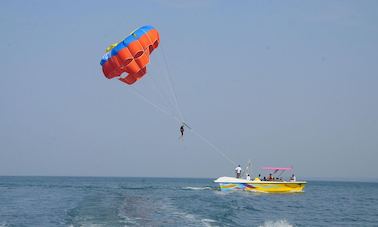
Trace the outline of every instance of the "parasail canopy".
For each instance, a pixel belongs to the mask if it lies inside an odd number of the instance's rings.
[[[106,49],[106,53],[101,60],[100,64],[101,64],[104,75],[109,79],[117,77],[121,81],[131,85],[143,77],[147,71],[147,66],[150,60],[150,55],[159,45],[160,41],[159,32],[153,27],[148,25],[139,28],[134,31],[122,41],[111,45]],[[120,77],[123,73],[127,73],[127,76],[122,78]]]

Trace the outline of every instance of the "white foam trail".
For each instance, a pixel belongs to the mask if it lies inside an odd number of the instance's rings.
[[[272,221],[268,220],[270,221],[265,221],[264,224],[259,226],[260,227],[293,227],[293,225],[291,225],[291,224],[287,222],[288,221],[284,219],[282,220]]]
[[[133,218],[135,219],[130,218],[124,214],[123,215],[120,211],[118,214],[118,215],[122,220],[120,221],[124,224],[126,225],[124,226],[132,225],[136,225],[138,224],[137,221],[139,218]]]
[[[87,227],[104,227],[107,225],[103,224],[99,224],[87,223],[82,223],[78,226]]]
[[[184,187],[181,189],[188,190],[212,190],[212,188],[210,187]]]
[[[164,209],[162,210],[170,211],[173,216],[179,217],[184,219],[187,220],[189,225],[200,226],[218,226],[216,225],[215,225],[216,221],[211,219],[201,218],[198,216],[194,214],[183,211],[172,204],[170,203],[164,203],[162,207]],[[202,189],[193,189],[196,190],[208,190],[206,189],[200,188]],[[206,188],[210,188],[208,187],[203,187]]]
[[[217,221],[212,219],[201,219],[201,223],[205,226],[208,227],[217,226],[219,225],[214,224],[218,222]]]

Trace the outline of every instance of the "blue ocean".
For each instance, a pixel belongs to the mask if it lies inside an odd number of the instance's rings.
[[[220,192],[212,179],[142,178],[82,177],[0,177],[0,226],[142,226],[378,226],[378,183],[309,181],[304,193],[290,194],[265,194],[246,192]]]

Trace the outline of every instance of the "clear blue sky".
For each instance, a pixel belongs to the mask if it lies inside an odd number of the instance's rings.
[[[160,32],[161,40],[181,109],[188,123],[236,162],[244,165],[250,158],[255,168],[267,165],[278,166],[293,165],[299,177],[374,177],[378,170],[378,29],[378,1],[182,1],[177,0],[131,1],[25,1],[0,1],[0,67],[0,175],[59,175],[213,177],[233,174],[234,167],[193,134],[187,133],[183,143],[178,140],[178,124],[131,93],[130,88],[115,80],[108,80],[103,76],[99,62],[107,45],[123,38],[136,28],[148,24],[155,26]],[[158,49],[152,57],[149,76],[160,76]],[[141,80],[138,89],[153,98],[153,91],[143,87]]]

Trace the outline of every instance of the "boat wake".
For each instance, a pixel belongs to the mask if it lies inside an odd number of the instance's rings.
[[[216,190],[214,188],[210,187],[184,187],[181,189],[186,190]]]
[[[268,220],[270,221],[265,221],[264,224],[259,226],[260,227],[292,227],[294,226],[286,221],[288,220],[283,219],[282,220],[272,221]]]
[[[136,226],[218,226],[217,221],[182,209],[178,207],[168,198],[159,198],[134,196],[130,197],[127,196],[124,201],[118,212],[118,216],[123,220],[123,224],[127,225]]]

